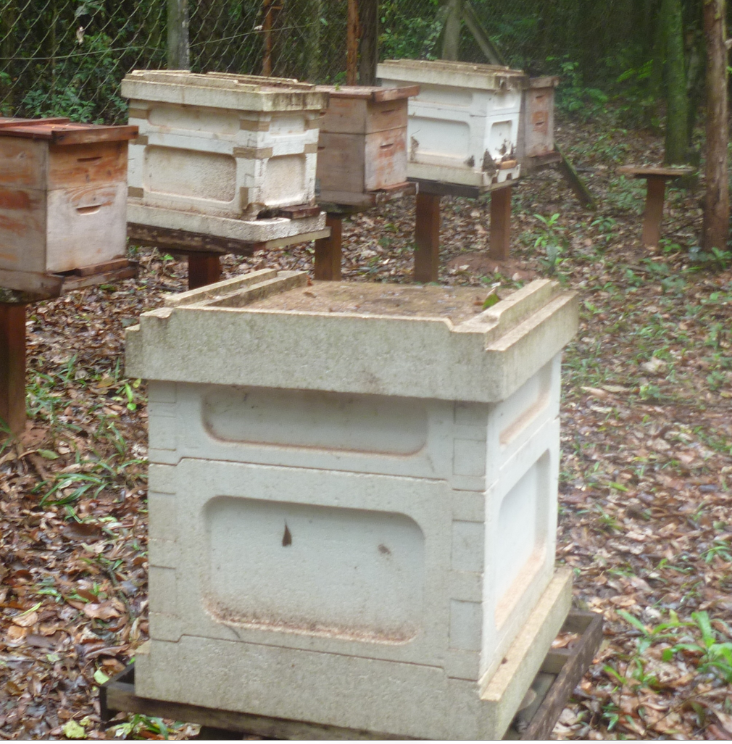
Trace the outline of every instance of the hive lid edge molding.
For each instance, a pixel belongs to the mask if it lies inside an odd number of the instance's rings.
[[[127,373],[134,377],[206,384],[321,390],[338,392],[486,402],[501,400],[551,359],[577,332],[577,304],[575,294],[563,291],[556,282],[541,279],[495,305],[492,313],[475,313],[475,288],[428,287],[320,281],[310,286],[305,272],[273,270],[207,287],[201,294],[179,295],[163,308],[142,314],[140,328],[128,329]]]
[[[528,84],[530,78],[523,71],[501,66],[439,60],[403,60],[387,60],[377,65],[377,79],[382,82],[384,80],[431,85],[473,88],[484,90],[524,89]]]
[[[320,110],[326,108],[328,103],[328,93],[317,91],[314,85],[296,82],[289,85],[287,79],[275,78],[269,84],[269,78],[220,74],[200,74],[175,71],[133,71],[124,78],[121,85],[122,96],[134,101],[186,105],[256,111]]]

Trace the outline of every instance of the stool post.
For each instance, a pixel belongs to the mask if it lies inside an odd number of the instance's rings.
[[[511,226],[512,186],[508,186],[491,192],[491,211],[489,257],[495,260],[505,260],[509,258],[510,248]]]
[[[195,253],[193,252],[188,254],[188,286],[189,290],[196,289],[219,281],[221,277],[221,265],[219,255],[214,253]]]
[[[332,231],[329,237],[319,239],[315,241],[314,279],[318,280],[331,281],[341,281],[342,247],[342,215],[326,213],[326,225]]]
[[[665,176],[647,176],[647,191],[642,239],[645,247],[654,247],[659,244],[661,232],[661,224],[665,194],[666,180]]]
[[[415,249],[414,260],[414,281],[425,283],[438,281],[439,267],[440,227],[440,206],[441,196],[433,194],[420,192],[416,196]]]
[[[0,303],[0,418],[12,434],[17,435],[24,431],[26,418],[25,383],[26,351],[26,313],[24,304]]]

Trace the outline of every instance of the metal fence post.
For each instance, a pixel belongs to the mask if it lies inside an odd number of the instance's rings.
[[[168,69],[190,70],[189,28],[188,0],[168,0]]]

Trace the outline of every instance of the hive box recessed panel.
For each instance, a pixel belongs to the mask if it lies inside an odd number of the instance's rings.
[[[137,695],[394,735],[429,738],[501,738],[570,608],[571,580],[554,566],[559,452],[560,352],[577,328],[576,298],[548,280],[534,282],[480,313],[485,290],[465,287],[426,287],[307,281],[305,273],[266,270],[171,298],[168,306],[145,314],[127,337],[127,373],[149,379],[150,464],[150,648],[136,656]],[[226,659],[213,671],[207,665],[212,658]]]

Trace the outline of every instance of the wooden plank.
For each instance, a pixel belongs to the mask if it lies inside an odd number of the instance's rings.
[[[583,207],[590,210],[595,210],[597,207],[595,200],[588,188],[559,146],[555,144],[555,148],[559,154],[561,158],[559,165],[560,171],[568,184]]]
[[[341,273],[342,259],[342,215],[328,213],[326,219],[326,225],[331,231],[330,236],[316,241],[315,246],[314,279],[319,280],[340,281],[342,277]]]
[[[98,273],[86,276],[69,276],[63,279],[62,293],[83,289],[94,286],[98,286],[102,284],[110,284],[132,278],[136,277],[138,269],[137,265],[131,262],[127,262],[127,266]]]
[[[189,290],[196,289],[219,281],[221,277],[221,266],[219,254],[205,253],[188,253],[188,286]]]
[[[58,297],[62,290],[63,278],[56,275],[36,272],[16,271],[0,269],[0,287],[21,292],[25,292],[36,296],[40,299]]]
[[[570,614],[570,620],[576,629],[581,623],[587,623],[576,646],[571,650],[548,693],[537,710],[531,722],[522,734],[522,740],[548,740],[559,716],[564,708],[568,699],[590,665],[602,641],[602,615],[594,613],[575,613]],[[579,632],[570,628],[569,632]],[[548,659],[553,655],[550,651]],[[544,666],[542,672],[547,673]],[[567,623],[563,629],[567,628]]]
[[[129,260],[125,258],[121,258],[93,265],[76,268],[73,273],[79,276],[84,277],[124,268],[128,268],[130,264]]]
[[[415,250],[414,259],[414,281],[424,283],[434,282],[438,281],[439,269],[440,224],[440,196],[419,191],[416,200]]]
[[[274,217],[281,216],[290,219],[300,219],[310,217],[318,216],[322,210],[317,205],[305,204],[283,207],[278,207],[271,210],[266,210],[266,213]]]
[[[696,170],[690,166],[664,167],[654,167],[627,165],[618,168],[618,172],[624,175],[628,175],[635,178],[660,177],[664,177],[670,179],[674,179],[693,174]]]
[[[477,186],[464,185],[451,183],[410,178],[409,180],[417,184],[418,192],[428,194],[443,196],[458,196],[468,198],[477,198],[486,192]]]
[[[135,139],[138,133],[138,127],[133,125],[109,126],[88,124],[66,123],[56,124],[45,122],[40,122],[34,125],[22,125],[4,128],[1,133],[3,137],[14,137],[38,140],[47,140],[56,145],[73,145]]]
[[[490,227],[489,258],[500,261],[509,259],[510,249],[511,225],[511,212],[512,186],[493,191],[491,195],[491,216]]]
[[[321,191],[331,191],[360,192],[364,191],[365,175],[365,144],[363,135],[351,134],[322,132],[319,137],[317,165],[317,175]]]
[[[642,239],[643,245],[647,247],[654,247],[659,245],[661,234],[661,224],[663,212],[665,194],[666,176],[660,175],[647,176],[647,190]]]
[[[25,390],[26,328],[25,324],[26,316],[24,305],[0,303],[0,424],[14,435],[20,434],[25,429],[26,415]],[[4,433],[0,429],[0,437]]]
[[[252,255],[257,249],[253,243],[248,243],[243,241],[179,230],[160,228],[127,222],[127,234],[129,239],[133,244],[142,246],[155,247],[165,251],[231,253],[238,255]]]
[[[414,196],[417,192],[417,187],[415,183],[405,181],[376,191],[366,192],[321,191],[318,197],[318,202],[321,209],[329,213],[351,214],[366,210],[374,206],[396,200],[408,196]]]

